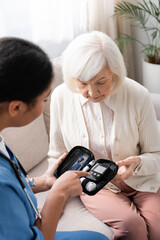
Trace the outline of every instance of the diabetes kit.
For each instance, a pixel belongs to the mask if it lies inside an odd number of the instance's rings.
[[[95,161],[93,153],[88,149],[84,147],[80,146],[74,146],[76,147],[72,148],[66,157],[63,161],[58,167],[55,171],[54,174],[57,178],[59,177],[65,172],[69,170],[72,170],[85,171],[90,173],[90,175],[86,177],[82,177],[80,178],[83,190],[86,194],[90,195],[94,195],[106,185],[116,174],[118,170],[118,166],[112,161],[105,159],[99,159]]]

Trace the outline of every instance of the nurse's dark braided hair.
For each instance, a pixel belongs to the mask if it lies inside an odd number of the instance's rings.
[[[26,40],[21,39],[17,38],[10,37],[6,38],[1,38],[0,41],[0,102],[9,102],[13,100],[20,100],[26,103],[33,103],[37,96],[43,93],[49,86],[52,80],[53,75],[52,66],[50,61],[47,55],[41,48],[34,44]]]

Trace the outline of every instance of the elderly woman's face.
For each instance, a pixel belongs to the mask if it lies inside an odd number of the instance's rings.
[[[101,101],[108,97],[111,91],[113,79],[113,73],[106,67],[104,67],[97,75],[88,81],[83,81],[78,79],[74,79],[76,80],[76,83],[80,92],[83,96],[91,101],[96,103]]]

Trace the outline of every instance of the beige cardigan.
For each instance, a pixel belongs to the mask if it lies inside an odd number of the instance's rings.
[[[111,136],[111,148],[112,158],[115,162],[126,158],[130,156],[139,155],[141,158],[141,165],[130,179],[125,180],[126,184],[139,191],[145,191],[156,192],[160,185],[160,135],[154,110],[148,91],[138,83],[130,79],[126,78],[123,84],[114,95],[108,97],[108,106],[114,107],[115,111]],[[70,151],[74,146],[79,145],[89,148],[89,138],[79,99],[79,93],[73,93],[67,88],[65,84],[62,84],[53,91],[51,99],[51,118],[49,155],[52,159],[56,159],[64,153]]]

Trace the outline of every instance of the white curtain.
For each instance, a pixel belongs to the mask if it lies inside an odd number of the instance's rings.
[[[115,3],[123,0],[0,0],[0,37],[7,36],[12,36],[24,38],[33,41],[43,48],[48,54],[52,58],[60,56],[63,51],[72,39],[81,33],[94,30],[98,30],[106,33],[113,39],[117,38],[120,31],[128,33],[130,30],[130,26],[126,21],[122,23],[119,19],[113,17]],[[131,52],[128,52],[125,58],[129,76],[133,77],[133,69],[131,59]],[[127,0],[131,2],[136,0]]]
[[[71,40],[76,36],[83,32],[84,32],[83,25],[83,13],[84,13],[83,9],[84,5],[82,4],[83,0],[0,0],[0,37],[7,36],[12,36],[24,38],[33,41],[39,45],[48,53],[51,58],[59,56]]]
[[[114,39],[117,37],[117,31],[116,18],[113,17],[114,13],[114,8],[115,2],[114,0],[110,1],[104,0],[87,0],[86,3],[86,12],[87,22],[86,29],[87,31],[98,30],[106,33],[111,37]]]

